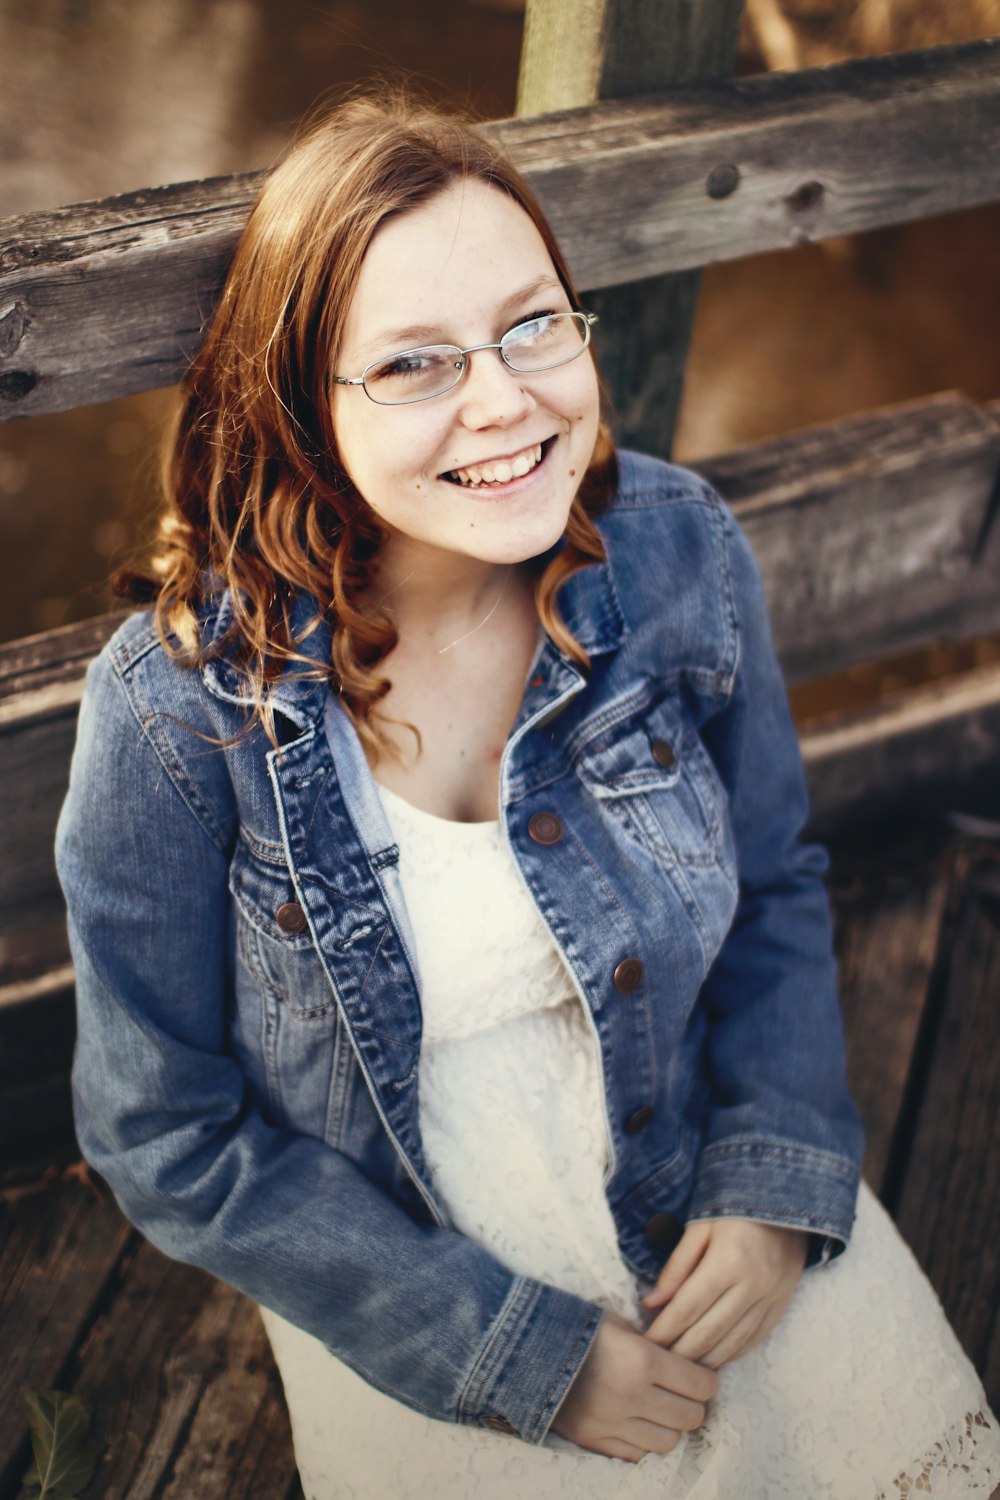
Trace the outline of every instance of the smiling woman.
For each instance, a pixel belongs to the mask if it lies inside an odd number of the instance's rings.
[[[802,770],[752,554],[724,503],[693,473],[611,447],[584,312],[545,217],[514,168],[470,127],[406,103],[355,100],[303,137],[263,188],[188,380],[166,463],[167,511],[147,576],[132,586],[156,605],[126,622],[91,671],[57,853],[71,920],[80,1017],[74,1082],[80,1143],[136,1224],[166,1252],[204,1266],[258,1300],[281,1371],[308,1500],[384,1495],[399,1500],[607,1500],[620,1496],[729,1500],[984,1494],[1000,1473],[1000,1440],[979,1386],[918,1269],[859,1176],[860,1126],[847,1091],[822,851],[799,840],[807,811]]]
[[[501,190],[478,180],[454,183],[416,210],[383,224],[369,245],[343,330],[338,359],[350,369],[374,353],[364,389],[338,386],[333,397],[333,420],[344,470],[389,532],[378,570],[393,588],[416,570],[429,584],[441,562],[451,575],[455,554],[468,560],[462,575],[474,589],[497,566],[521,563],[549,551],[563,535],[577,485],[593,453],[600,418],[597,374],[542,236],[524,209]],[[416,336],[412,328],[397,333],[410,313],[430,345],[456,344],[453,357],[430,362],[434,401],[423,400],[426,358],[420,349],[394,353],[393,345]],[[529,365],[536,345],[540,367],[526,370],[509,362],[525,347]],[[404,405],[383,406],[385,385],[391,385],[390,400]],[[417,381],[411,371],[420,356]]]

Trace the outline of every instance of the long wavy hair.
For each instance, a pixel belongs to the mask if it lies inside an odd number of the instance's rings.
[[[374,756],[389,746],[372,713],[390,684],[380,666],[397,642],[394,620],[365,593],[387,533],[342,467],[331,412],[331,372],[336,371],[339,341],[366,251],[380,225],[429,201],[456,180],[479,179],[507,193],[536,224],[573,307],[580,307],[565,261],[532,190],[509,161],[468,123],[402,97],[363,97],[344,102],[298,139],[265,183],[250,216],[200,348],[181,386],[178,413],[166,440],[162,474],[167,507],[146,570],[119,575],[119,591],[154,604],[158,629],[168,651],[190,666],[223,649],[248,678],[248,701],[272,742],[277,740],[266,687],[293,662],[304,672],[328,676]],[[604,555],[593,518],[613,491],[617,467],[610,432],[603,422],[559,546],[539,562],[534,592],[539,619],[555,643],[586,668],[587,656],[557,613],[556,592],[573,572]],[[200,625],[207,600],[227,588],[233,619],[225,640],[206,643]],[[330,660],[319,665],[301,650],[306,638],[325,618],[333,632]],[[316,603],[315,615],[304,627],[294,605],[304,592]]]

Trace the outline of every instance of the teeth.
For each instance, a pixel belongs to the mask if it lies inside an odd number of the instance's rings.
[[[456,480],[466,487],[478,487],[483,485],[508,483],[512,478],[521,477],[530,472],[542,459],[542,444],[537,444],[506,460],[499,460],[484,464],[450,471],[449,477]]]

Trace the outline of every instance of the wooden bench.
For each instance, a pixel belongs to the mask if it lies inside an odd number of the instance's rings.
[[[0,1500],[18,1496],[29,1450],[16,1392],[31,1385],[74,1389],[92,1404],[103,1463],[87,1494],[128,1500],[300,1495],[276,1375],[255,1313],[238,1295],[199,1272],[170,1263],[140,1239],[76,1162],[68,1099],[73,987],[50,844],[66,778],[84,667],[115,624],[105,618],[0,648],[0,784],[5,790],[0,899],[0,1297],[6,1358],[0,1364]],[[1000,1140],[996,1109],[1000,1048],[993,1012],[1000,987],[1000,844],[981,834],[997,823],[1000,665],[971,662],[952,675],[802,725],[816,830],[832,839],[834,896],[852,1079],[869,1131],[866,1171],[913,1246],[996,1401],[1000,1398],[998,1199],[991,1187]],[[583,287],[609,287],[807,238],[834,235],[1000,197],[1000,46],[989,42],[793,75],[692,84],[658,97],[612,103],[494,126],[539,188]],[[739,513],[761,562],[782,660],[796,695],[803,685],[871,659],[1000,631],[1000,407],[949,394],[793,434],[701,465]],[[0,224],[0,415],[31,415],[170,382],[182,368],[217,289],[256,179],[239,178],[133,195]],[[609,322],[621,348],[631,311],[612,299]],[[978,149],[964,151],[973,120]]]

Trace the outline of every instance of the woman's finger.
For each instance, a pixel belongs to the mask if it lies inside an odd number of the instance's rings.
[[[770,1310],[770,1305],[765,1297],[754,1303],[733,1326],[699,1356],[700,1362],[715,1370],[747,1353]]]
[[[704,1362],[706,1354],[717,1346],[744,1318],[757,1300],[745,1286],[730,1287],[704,1314],[690,1325],[680,1337],[671,1344],[671,1352],[700,1363]]]
[[[727,1357],[730,1359],[743,1357],[764,1342],[781,1320],[791,1298],[784,1301],[773,1304],[769,1307],[757,1328],[740,1350],[737,1355]]]
[[[646,1455],[648,1450],[627,1442],[619,1438],[607,1438],[599,1446],[595,1446],[590,1450],[606,1456],[632,1463],[639,1463]]]
[[[711,1221],[699,1221],[686,1228],[680,1240],[663,1267],[653,1289],[643,1297],[643,1305],[650,1309],[662,1306],[673,1297],[701,1260],[709,1241],[711,1229]]]
[[[682,1433],[678,1430],[637,1418],[628,1424],[627,1434],[629,1439],[647,1452],[666,1454],[672,1451],[680,1440]]]
[[[646,1336],[663,1347],[672,1347],[685,1332],[702,1318],[733,1285],[734,1278],[731,1272],[706,1256],[646,1331]]]

